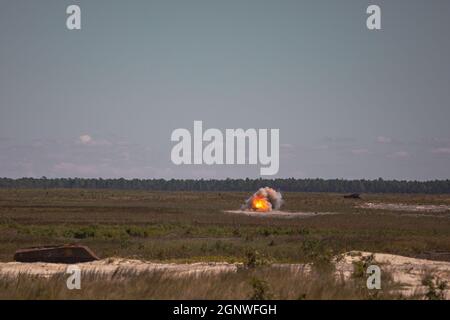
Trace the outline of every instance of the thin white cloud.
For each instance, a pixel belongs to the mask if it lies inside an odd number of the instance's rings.
[[[109,146],[113,144],[109,141],[104,139],[96,139],[92,138],[92,136],[88,134],[84,134],[80,136],[77,142],[79,144],[89,146]]]
[[[92,141],[93,141],[91,136],[87,134],[86,134],[79,136],[79,140],[81,144],[85,144],[86,145],[92,143]]]
[[[382,136],[378,136],[376,139],[377,143],[386,144],[392,143],[392,139],[388,137]]]
[[[433,151],[430,151],[435,154],[450,154],[450,147],[443,147],[439,148],[435,148],[431,150]]]

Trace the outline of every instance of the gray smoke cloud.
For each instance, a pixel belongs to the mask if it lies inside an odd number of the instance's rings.
[[[241,208],[242,210],[265,211],[277,210],[281,208],[283,201],[281,193],[269,187],[261,188],[250,197]]]

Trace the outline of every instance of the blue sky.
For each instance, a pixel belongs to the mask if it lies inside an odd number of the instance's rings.
[[[76,1],[82,9],[82,31],[68,31],[65,26],[65,8],[75,1],[8,1],[0,0],[0,176],[11,177],[34,176],[60,177],[193,178],[259,177],[259,166],[175,166],[170,162],[171,132],[178,127],[192,129],[194,120],[202,120],[206,128],[280,128],[280,177],[435,179],[450,179],[450,39],[448,35],[450,28],[450,2],[444,0],[424,1],[297,0],[159,1]],[[365,28],[367,5],[377,3],[382,9],[382,30],[374,32]]]

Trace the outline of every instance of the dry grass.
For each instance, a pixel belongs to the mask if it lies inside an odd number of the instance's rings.
[[[207,273],[178,277],[166,272],[157,271],[140,274],[135,274],[127,272],[119,272],[111,277],[106,277],[99,274],[83,274],[81,279],[81,290],[68,290],[66,286],[67,276],[63,275],[54,276],[50,278],[41,278],[22,275],[17,278],[0,278],[0,299],[226,299],[254,299],[258,300],[273,299],[287,299],[291,300],[304,299],[403,299],[402,295],[394,293],[397,287],[386,274],[383,284],[383,290],[367,290],[364,279],[354,278],[345,281],[323,272],[310,274],[273,267],[261,267],[253,269],[242,269],[237,272],[216,274]]]

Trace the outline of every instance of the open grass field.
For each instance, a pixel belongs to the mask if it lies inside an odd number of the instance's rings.
[[[397,267],[388,267],[396,258],[392,255],[387,266],[383,267],[383,289],[372,291],[366,289],[365,264],[352,262],[338,266],[333,257],[353,250],[371,252],[379,252],[433,260],[450,261],[450,195],[388,195],[367,194],[360,200],[343,198],[343,194],[319,193],[285,193],[283,211],[297,214],[292,216],[249,215],[225,212],[237,210],[251,194],[244,192],[160,192],[70,189],[0,189],[0,262],[11,262],[16,249],[25,247],[56,244],[76,243],[89,246],[102,260],[97,265],[102,268],[84,272],[82,290],[67,290],[64,273],[54,273],[46,277],[20,273],[13,276],[3,272],[0,276],[0,299],[64,299],[68,298],[107,299],[337,299],[396,299],[400,298],[441,299],[448,295],[446,281],[436,280],[435,275],[448,279],[448,265],[437,265],[423,270],[424,260],[414,260],[415,266],[405,273],[404,266],[413,265],[407,261]],[[133,268],[114,267],[116,262],[129,267],[133,264],[151,267],[160,262],[162,269],[139,273]],[[64,266],[38,264],[31,267],[44,271]],[[415,277],[415,284],[405,287],[402,279],[411,279]],[[224,271],[191,273],[195,268]],[[6,263],[3,267],[18,271],[19,265]],[[196,265],[168,264],[202,262]],[[95,270],[113,270],[108,274]],[[313,270],[305,273],[305,267]]]
[[[450,261],[450,211],[438,212],[419,212],[379,210],[357,207],[363,203],[391,203],[415,205],[450,205],[450,195],[388,195],[366,194],[362,200],[343,199],[342,194],[290,193],[283,194],[285,200],[284,211],[331,212],[338,214],[293,218],[253,217],[223,212],[237,209],[251,194],[235,192],[159,192],[107,190],[39,189],[0,189],[0,261],[12,261],[15,250],[22,247],[68,243],[80,243],[88,246],[102,258],[113,257],[133,258],[156,261],[183,262],[210,261],[242,262],[255,252],[263,259],[274,262],[287,263],[301,263],[325,260],[334,255],[352,250],[390,253],[420,258]]]

